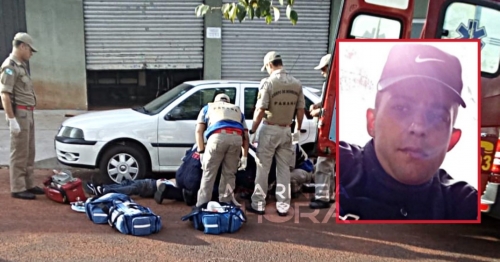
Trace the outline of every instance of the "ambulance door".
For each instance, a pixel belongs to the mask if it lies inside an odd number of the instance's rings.
[[[411,32],[414,4],[414,0],[343,0],[340,9],[341,13],[337,22],[336,35],[336,39],[399,39],[403,38],[408,39],[411,37]],[[335,156],[337,136],[336,128],[337,122],[336,104],[337,98],[336,76],[337,58],[334,44],[333,49],[330,53],[333,54],[329,70],[329,74],[326,85],[327,87],[323,96],[323,104],[324,112],[319,121],[319,128],[317,136],[317,153],[321,156]],[[384,25],[398,23],[399,25],[394,33],[387,30],[383,30]],[[380,33],[386,31],[385,35]]]

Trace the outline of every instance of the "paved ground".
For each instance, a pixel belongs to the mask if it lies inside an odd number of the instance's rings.
[[[67,119],[71,115],[80,114],[87,111],[63,110],[35,110],[35,125],[36,147],[36,157],[35,159],[37,168],[59,168],[65,166],[58,163],[56,157],[54,146],[54,138],[63,121]],[[9,165],[10,137],[9,128],[5,120],[5,114],[3,110],[0,110],[0,167],[4,167]]]
[[[134,198],[140,203],[150,207],[161,216],[164,226],[160,233],[146,237],[136,237],[123,235],[107,225],[95,225],[84,214],[72,211],[69,206],[52,202],[43,196],[34,201],[11,199],[9,191],[8,169],[0,167],[0,205],[2,209],[0,216],[0,261],[399,261],[403,260],[426,261],[500,261],[500,221],[485,217],[482,224],[477,225],[337,225],[333,218],[322,223],[327,215],[333,215],[333,210],[324,210],[315,216],[319,223],[313,223],[309,218],[299,217],[312,213],[306,206],[287,221],[280,221],[271,203],[267,208],[268,214],[266,218],[248,213],[249,222],[237,233],[215,236],[206,235],[193,229],[189,223],[180,221],[180,217],[189,212],[190,208],[181,203],[164,202],[160,207],[151,199]],[[75,171],[74,175],[88,181],[94,171]],[[36,181],[41,182],[51,171],[38,169],[36,173]],[[303,199],[296,202],[300,205],[307,205],[307,201]]]

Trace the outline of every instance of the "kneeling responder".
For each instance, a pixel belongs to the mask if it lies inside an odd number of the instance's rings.
[[[248,142],[247,128],[244,115],[238,106],[230,103],[230,98],[225,94],[218,94],[215,98],[213,103],[210,103],[201,109],[197,120],[196,135],[196,142],[203,171],[196,207],[200,207],[207,203],[211,200],[213,188],[220,165],[222,164],[222,169],[219,187],[219,201],[239,205],[234,198],[235,180],[235,175],[240,165],[240,169],[246,169],[249,143]],[[208,142],[204,145],[203,133]],[[243,154],[240,160],[241,149],[243,145]]]

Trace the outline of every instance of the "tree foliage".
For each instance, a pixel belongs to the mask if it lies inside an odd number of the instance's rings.
[[[212,7],[208,5],[202,4],[196,7],[195,14],[199,17],[204,15],[209,12],[220,9],[224,18],[229,20],[233,23],[237,18],[240,23],[247,18],[254,19],[255,17],[259,18],[264,18],[267,24],[271,24],[273,20],[273,14],[274,16],[274,22],[278,21],[280,17],[280,11],[277,6],[273,5],[273,0],[240,0],[237,2],[223,4],[221,7]],[[295,0],[286,0],[286,15],[293,25],[296,25],[298,18],[298,14],[293,8]],[[280,0],[278,1],[281,6],[285,6],[284,0]]]

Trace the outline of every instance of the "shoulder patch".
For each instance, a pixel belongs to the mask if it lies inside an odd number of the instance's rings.
[[[10,68],[6,68],[5,71],[5,73],[9,75],[13,75],[14,73]]]
[[[257,99],[261,99],[262,95],[261,96],[261,92],[258,92],[258,94]]]

